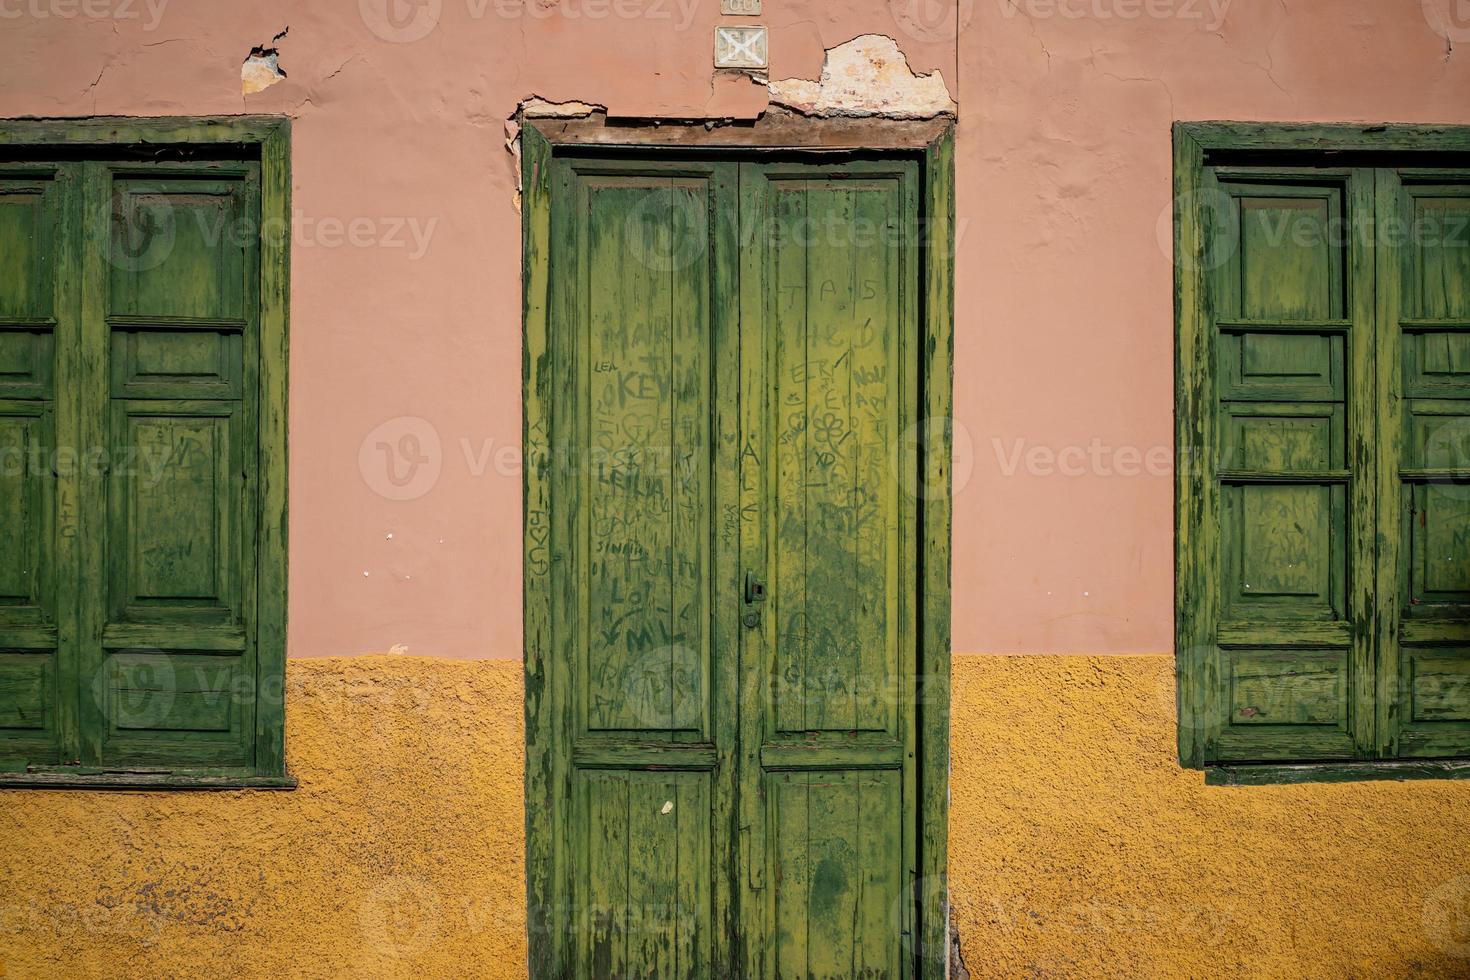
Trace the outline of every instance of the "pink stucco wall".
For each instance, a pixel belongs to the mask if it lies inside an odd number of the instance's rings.
[[[0,0],[0,116],[287,113],[295,118],[293,267],[290,653],[296,657],[389,650],[458,657],[520,655],[520,317],[519,222],[503,123],[524,97],[589,100],[622,115],[751,116],[765,105],[765,89],[743,77],[712,78],[710,47],[718,0],[385,0],[330,0],[305,3],[191,0]],[[1470,122],[1470,17],[1451,20],[1457,0],[966,0],[926,0],[764,0],[774,77],[817,75],[824,50],[865,32],[896,37],[918,71],[941,70],[959,106],[956,363],[958,420],[954,645],[968,652],[1164,651],[1172,645],[1172,332],[1169,125],[1175,119]],[[289,24],[279,50],[286,81],[242,99],[240,62]],[[412,448],[431,461],[405,489],[387,482],[377,444]]]

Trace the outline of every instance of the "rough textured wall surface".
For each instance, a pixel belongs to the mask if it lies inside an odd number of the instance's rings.
[[[1201,773],[1180,770],[1176,759],[1173,659],[1165,656],[967,657],[954,662],[950,884],[968,969],[978,977],[1470,977],[1470,783],[1386,782],[1254,787],[1205,787]]]
[[[291,662],[288,689],[288,758],[302,786],[294,793],[86,793],[7,791],[0,798],[0,974],[8,978],[205,976],[402,977],[525,976],[520,665],[369,656]],[[964,958],[972,976],[1470,976],[1470,784],[1392,783],[1209,789],[1173,761],[1173,672],[1170,657],[961,657],[956,659],[951,877]]]
[[[404,656],[292,661],[288,673],[288,764],[301,783],[296,791],[133,793],[16,791],[0,798],[0,976],[11,978],[98,977],[418,977],[524,976],[523,704],[519,665],[502,661],[463,662]]]

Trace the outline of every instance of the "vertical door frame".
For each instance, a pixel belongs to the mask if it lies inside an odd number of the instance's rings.
[[[288,422],[291,193],[291,118],[279,114],[201,117],[94,117],[0,120],[0,147],[110,150],[135,146],[250,147],[258,151],[260,168],[259,246],[258,485],[256,508],[256,646],[254,764],[249,774],[221,776],[178,775],[160,776],[99,773],[74,778],[64,773],[0,777],[0,786],[75,785],[79,787],[144,788],[295,788],[296,780],[285,770],[284,709],[287,624],[289,427]]]
[[[1210,155],[1258,152],[1319,155],[1321,164],[1341,165],[1331,154],[1376,153],[1470,153],[1470,126],[1456,125],[1273,123],[1204,121],[1173,124],[1173,185],[1175,348],[1175,641],[1179,759],[1184,768],[1205,770],[1209,782],[1232,783],[1328,781],[1381,778],[1467,778],[1470,768],[1457,762],[1399,762],[1376,760],[1316,764],[1214,765],[1209,758],[1208,732],[1221,711],[1213,693],[1218,683],[1215,649],[1219,599],[1215,563],[1219,541],[1215,471],[1218,435],[1208,259],[1210,191],[1206,166]],[[1380,648],[1393,639],[1396,626],[1378,612],[1381,602],[1375,599],[1376,645]],[[1375,584],[1393,581],[1388,564],[1397,560],[1381,545]],[[1372,520],[1380,523],[1389,500],[1381,500]],[[1398,349],[1379,349],[1379,374],[1383,375],[1383,357]],[[1390,390],[1387,380],[1374,389],[1380,394]],[[1375,316],[1376,327],[1382,334],[1381,309]]]
[[[840,119],[824,121],[771,113],[754,127],[638,126],[603,128],[603,120],[524,120],[520,134],[523,254],[523,604],[526,749],[525,791],[529,962],[532,977],[566,976],[569,964],[562,922],[576,910],[562,907],[556,877],[556,784],[559,779],[552,740],[565,727],[552,698],[552,611],[556,603],[551,586],[551,420],[553,385],[549,328],[552,159],[560,146],[593,144],[656,156],[671,146],[726,152],[790,151],[820,159],[820,153],[872,148],[881,154],[900,155],[920,161],[920,425],[910,441],[919,509],[918,736],[920,795],[919,879],[913,884],[923,933],[918,937],[919,976],[936,979],[946,977],[949,944],[947,870],[950,752],[951,471],[953,419],[954,135],[951,117],[920,122]]]

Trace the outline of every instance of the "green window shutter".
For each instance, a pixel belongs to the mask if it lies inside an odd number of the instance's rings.
[[[1193,766],[1449,759],[1470,756],[1470,173],[1357,166],[1202,165],[1186,148],[1179,156],[1189,213],[1181,214],[1179,613],[1182,757]]]
[[[1380,708],[1382,753],[1398,758],[1427,758],[1470,755],[1470,173],[1383,169],[1379,174],[1379,225],[1405,231],[1379,259],[1380,362],[1383,408],[1379,437],[1383,470],[1380,509],[1386,547],[1379,582],[1384,594],[1380,682],[1386,695]]]
[[[195,151],[165,163],[98,157],[38,168],[35,176],[0,170],[0,245],[29,260],[0,271],[0,453],[25,457],[22,467],[0,467],[5,515],[0,546],[0,784],[289,784],[281,760],[282,597],[257,587],[265,572],[282,582],[284,553],[272,538],[284,528],[265,513],[266,463],[278,446],[285,388],[265,385],[284,373],[283,316],[264,313],[285,247],[262,237],[263,161]]]
[[[61,257],[59,243],[62,190],[56,168],[42,166],[7,172],[0,179],[0,305],[0,772],[33,761],[50,764],[61,762],[62,714],[58,696],[59,673],[57,609],[53,554],[55,531],[55,379],[53,367]]]
[[[1354,301],[1352,247],[1333,236],[1359,202],[1359,183],[1350,175],[1279,179],[1248,173],[1211,175],[1219,206],[1209,245],[1214,272],[1211,310],[1216,342],[1219,530],[1216,568],[1219,610],[1215,711],[1209,741],[1215,761],[1353,759],[1367,744],[1368,735],[1356,710],[1355,683],[1371,680],[1371,640],[1356,635],[1353,625],[1368,597],[1351,594],[1350,583],[1372,577],[1373,555],[1351,531],[1352,515],[1362,512],[1350,471],[1349,413],[1361,394],[1349,385],[1350,368],[1372,344],[1371,308]]]

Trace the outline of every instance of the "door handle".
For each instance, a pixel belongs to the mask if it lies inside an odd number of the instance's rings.
[[[745,580],[744,593],[744,600],[746,609],[742,617],[742,622],[747,628],[754,629],[759,627],[761,619],[757,604],[765,602],[766,596],[766,585],[758,579],[753,572],[747,572]]]

